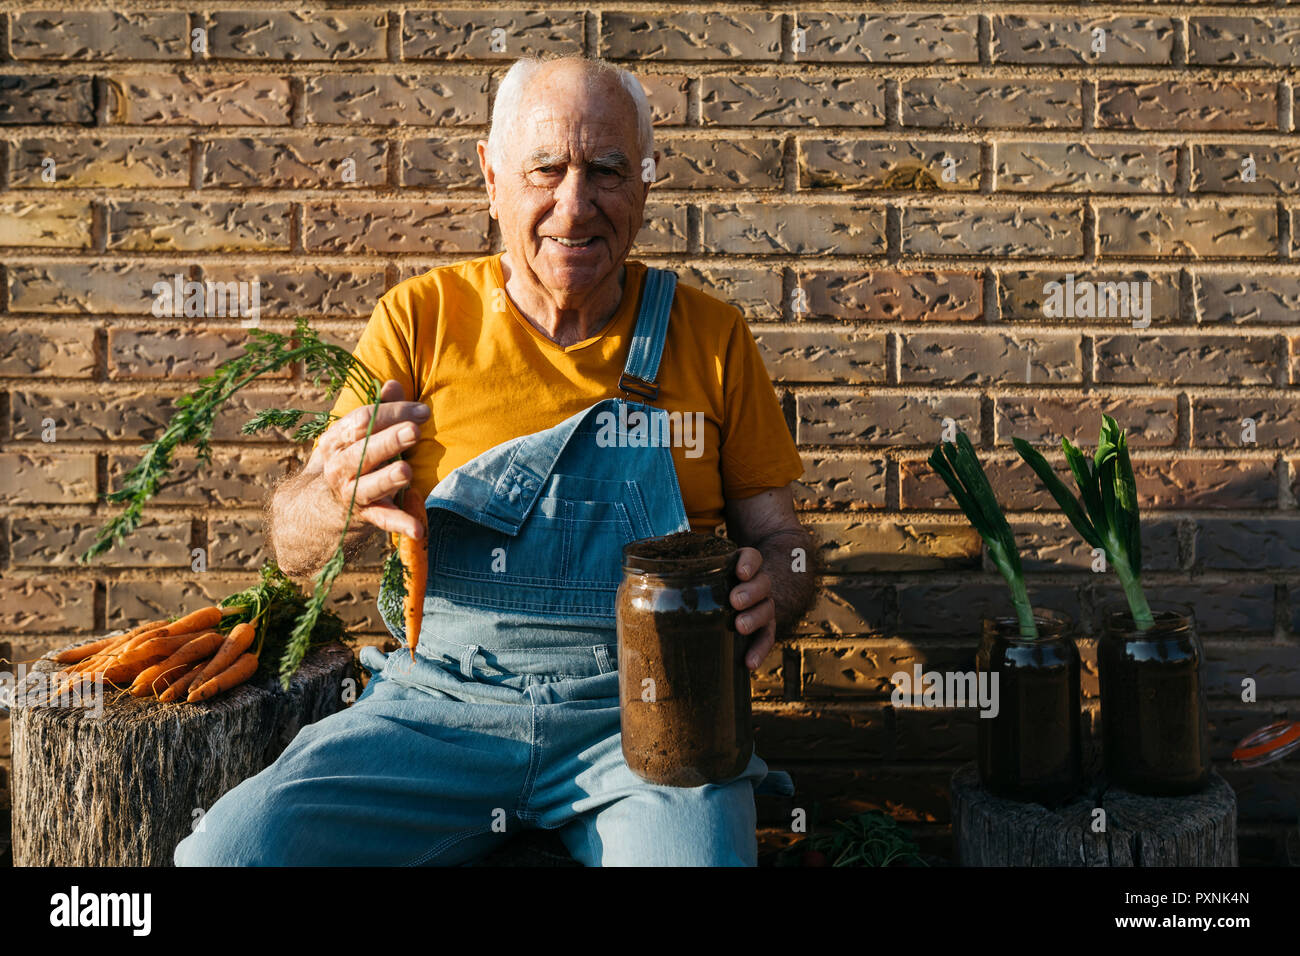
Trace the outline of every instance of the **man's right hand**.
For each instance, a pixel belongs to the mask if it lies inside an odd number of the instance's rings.
[[[365,405],[352,411],[329,426],[322,434],[303,473],[319,472],[340,508],[340,515],[345,514],[355,486],[356,490],[354,517],[390,533],[402,534],[417,540],[423,537],[424,529],[415,517],[403,511],[393,500],[397,492],[409,486],[413,475],[411,465],[404,461],[391,461],[398,455],[414,447],[419,437],[421,424],[428,421],[431,411],[425,403],[406,401],[401,383],[389,379],[382,386],[376,419],[367,444],[365,440],[373,405]],[[357,481],[358,466],[363,473]]]

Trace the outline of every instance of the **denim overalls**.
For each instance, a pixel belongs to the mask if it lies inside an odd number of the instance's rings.
[[[621,576],[621,546],[630,540],[685,530],[688,524],[669,447],[637,447],[634,410],[656,417],[668,414],[643,402],[605,399],[554,427],[498,445],[448,474],[427,496],[429,572],[422,632],[414,664],[405,646],[387,655],[369,646],[360,657],[373,678],[354,705],[303,729],[274,764],[220,798],[175,853],[179,865],[405,865],[462,863],[483,854],[526,826],[556,829],[575,858],[588,865],[754,865],[756,858],[754,789],[792,793],[790,778],[753,755],[743,775],[725,784],[677,789],[649,784],[628,770],[620,749],[614,598]],[[649,268],[620,389],[652,401],[677,276]],[[394,635],[405,643],[400,622],[388,623]]]

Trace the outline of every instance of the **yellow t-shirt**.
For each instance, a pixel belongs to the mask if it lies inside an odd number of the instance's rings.
[[[617,386],[627,358],[646,266],[627,260],[623,296],[616,314],[597,335],[564,348],[544,336],[519,313],[506,292],[499,253],[432,270],[394,286],[378,303],[353,352],[377,378],[398,380],[407,396],[428,404],[433,414],[421,427],[420,441],[406,454],[421,498],[455,468],[503,442],[552,427],[604,398],[626,397]],[[692,529],[710,531],[724,520],[724,499],[749,497],[769,488],[782,487],[802,475],[803,466],[756,344],[739,309],[701,291],[678,284],[658,374],[659,398],[653,404],[670,412],[702,413],[703,439],[670,447],[684,504]],[[331,411],[340,417],[362,404],[360,397],[345,387]]]

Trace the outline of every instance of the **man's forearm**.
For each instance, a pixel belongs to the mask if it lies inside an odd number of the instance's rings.
[[[775,607],[776,639],[780,640],[786,638],[811,605],[815,594],[815,578],[813,566],[813,544],[811,535],[806,531],[787,530],[773,533],[754,545],[763,556],[763,569],[772,581],[771,594]]]
[[[278,482],[271,494],[267,511],[267,535],[268,543],[277,563],[286,574],[301,577],[313,575],[323,566],[338,546],[343,531],[345,510],[333,496],[321,472],[304,471]],[[355,515],[344,544],[346,554],[351,556],[357,553],[376,529],[374,525],[356,520]]]

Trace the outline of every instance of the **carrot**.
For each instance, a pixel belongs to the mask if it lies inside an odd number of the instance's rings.
[[[191,665],[210,656],[220,647],[224,640],[224,635],[214,630],[209,630],[198,636],[191,638],[160,663],[151,666],[140,672],[131,686],[130,691],[133,696],[144,696],[154,692],[154,682],[165,674],[170,674],[173,680]],[[171,681],[163,685],[164,689]],[[161,640],[177,640],[169,638]]]
[[[249,623],[241,623],[234,627],[208,663],[197,679],[196,686],[210,679],[233,664],[238,657],[250,648],[256,633],[255,627]]]
[[[162,629],[162,633],[153,636],[176,636],[182,634],[191,634],[216,627],[227,612],[220,607],[210,606],[193,612],[167,625]]]
[[[168,655],[164,653],[156,653],[151,655],[139,656],[128,655],[125,659],[120,659],[114,662],[101,673],[104,682],[116,686],[129,685],[142,670],[165,659]]]
[[[167,686],[158,696],[159,702],[170,702],[183,699],[189,688],[204,668],[206,661],[201,661],[195,664]]]
[[[89,657],[121,646],[129,640],[146,631],[166,624],[166,620],[158,620],[94,641],[63,650],[54,656],[53,660],[59,663],[78,663]]]
[[[408,647],[413,663],[421,631],[428,572],[427,514],[424,500],[414,493],[413,486],[408,486],[401,494],[401,508],[419,521],[424,531],[420,539],[416,540],[404,535],[400,536],[398,544],[399,557],[409,576],[404,604],[404,620]]]
[[[188,703],[205,700],[241,684],[256,672],[258,665],[258,656],[254,652],[243,653],[229,668],[221,671],[201,685],[192,684],[187,699]]]

